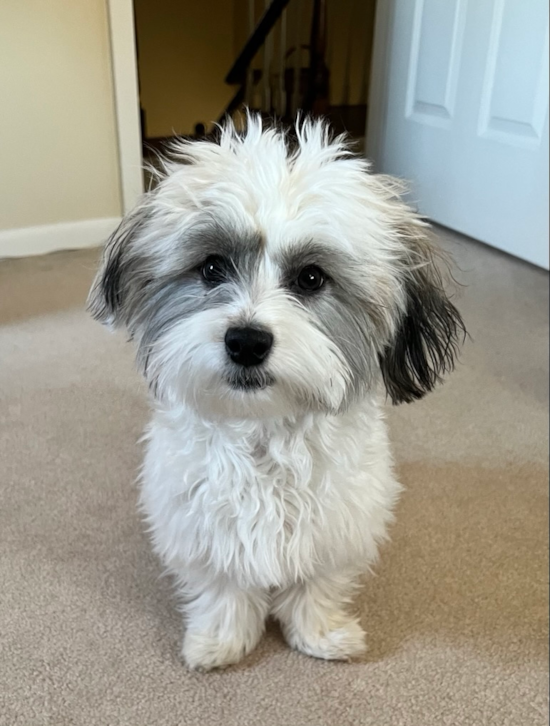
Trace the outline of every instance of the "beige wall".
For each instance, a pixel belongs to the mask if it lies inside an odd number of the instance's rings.
[[[141,103],[146,113],[147,137],[158,137],[192,133],[195,123],[216,120],[236,90],[224,85],[224,78],[234,59],[234,0],[203,0],[199,2],[188,2],[181,0],[135,0],[135,8],[140,80]]]
[[[61,222],[118,216],[121,212],[115,120],[111,75],[106,0],[0,0],[0,230]]]

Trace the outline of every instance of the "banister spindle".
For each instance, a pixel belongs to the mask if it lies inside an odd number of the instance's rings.
[[[262,112],[271,113],[272,100],[271,89],[271,67],[273,52],[273,35],[270,30],[265,40],[263,52],[262,92]],[[270,0],[265,0],[265,9],[267,10],[270,4]]]
[[[287,11],[286,9],[282,12],[279,41],[279,90],[278,107],[277,111],[280,117],[284,117],[286,113],[286,89],[285,85],[286,77],[286,59],[287,37]]]
[[[245,103],[248,107],[252,107],[254,103],[254,72],[252,62],[248,67],[246,72],[245,91]],[[248,11],[247,15],[248,23],[248,37],[251,36],[255,28],[255,0],[248,0]]]
[[[294,30],[294,53],[293,76],[293,88],[291,108],[291,113],[294,117],[296,115],[301,106],[300,89],[301,84],[302,58],[302,31],[303,9],[303,0],[296,0],[296,18]]]

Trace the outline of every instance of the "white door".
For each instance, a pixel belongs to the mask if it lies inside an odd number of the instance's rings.
[[[422,213],[437,222],[548,269],[548,0],[378,0],[377,20],[366,152],[373,159],[376,170],[399,176],[412,181],[412,199]]]

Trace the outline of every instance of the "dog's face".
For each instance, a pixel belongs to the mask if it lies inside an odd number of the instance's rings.
[[[339,412],[377,385],[381,375],[394,402],[414,400],[431,389],[445,369],[451,368],[463,327],[461,318],[444,293],[422,222],[399,200],[393,181],[369,174],[367,162],[351,154],[341,140],[330,141],[322,123],[306,122],[297,129],[297,144],[291,150],[282,132],[262,129],[260,119],[250,118],[247,132],[240,134],[227,125],[218,142],[180,143],[158,187],[125,219],[106,246],[103,263],[90,294],[90,309],[99,320],[126,327],[137,345],[139,363],[156,396],[172,405],[184,403],[203,415],[252,418],[291,415],[309,411]]]

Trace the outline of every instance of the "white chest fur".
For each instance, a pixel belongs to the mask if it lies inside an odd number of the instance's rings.
[[[142,477],[142,504],[151,528],[155,548],[167,566],[181,577],[194,573],[201,576],[227,576],[242,587],[279,587],[357,562],[367,569],[376,556],[378,542],[383,538],[400,487],[393,477],[385,425],[378,404],[370,401],[342,416],[307,416],[299,420],[208,422],[187,411],[177,413],[156,412],[147,434],[147,448]]]

